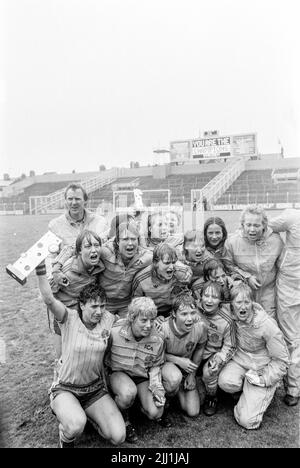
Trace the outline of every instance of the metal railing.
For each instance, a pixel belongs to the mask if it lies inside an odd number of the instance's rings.
[[[248,159],[244,157],[237,157],[227,163],[225,168],[220,172],[210,181],[201,189],[192,189],[191,194],[191,204],[195,203],[196,198],[197,209],[201,209],[205,199],[208,208],[211,209],[216,201],[220,198],[245,169],[245,161]],[[195,209],[195,205],[191,210]]]
[[[29,210],[30,214],[36,214],[45,213],[51,209],[58,209],[63,208],[64,204],[64,196],[65,188],[49,194],[45,196],[29,196]],[[89,179],[84,179],[79,182],[86,190],[88,194],[97,190],[113,182],[120,176],[118,168],[114,168],[109,170],[104,171],[97,176]]]

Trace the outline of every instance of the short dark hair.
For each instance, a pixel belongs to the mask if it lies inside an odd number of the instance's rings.
[[[210,278],[210,273],[218,268],[220,268],[224,270],[225,273],[225,268],[223,262],[219,259],[209,259],[204,263],[203,270],[203,277],[205,281],[208,281]]]
[[[99,243],[101,247],[102,243],[101,239],[98,234],[93,231],[89,230],[83,230],[77,237],[75,243],[75,255],[79,255],[81,250],[83,241],[86,239],[90,242],[92,237],[96,239]]]
[[[206,281],[203,286],[201,292],[201,297],[203,297],[205,291],[210,287],[215,290],[219,297],[222,302],[224,299],[224,295],[222,286],[218,283],[210,280],[208,281]]]
[[[99,298],[104,301],[106,301],[106,296],[105,292],[102,288],[101,289],[97,283],[93,282],[83,288],[80,293],[78,298],[78,302],[84,304],[84,306],[87,302],[96,300]]]
[[[87,201],[88,199],[88,195],[86,191],[81,184],[75,182],[71,182],[66,188],[64,193],[64,197],[66,200],[67,196],[67,192],[70,190],[74,190],[73,191],[77,190],[81,190],[83,195],[84,201]]]
[[[161,260],[162,260],[164,256],[168,256],[172,262],[176,262],[178,259],[177,253],[175,249],[175,248],[164,242],[162,242],[156,246],[153,251],[153,264],[157,263]]]
[[[197,309],[196,302],[192,295],[192,293],[186,292],[182,292],[181,294],[179,293],[176,298],[175,297],[172,303],[175,315],[181,305],[183,304],[194,309]]]

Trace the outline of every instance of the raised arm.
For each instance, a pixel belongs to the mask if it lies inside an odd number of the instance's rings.
[[[66,313],[66,309],[64,305],[54,297],[46,275],[46,269],[45,262],[42,262],[36,269],[36,273],[38,277],[38,283],[39,287],[43,300],[49,309],[53,314],[57,320],[57,321],[61,322],[64,318]]]
[[[294,222],[295,224],[296,218],[296,212],[294,215],[293,211],[289,210],[285,210],[278,216],[269,220],[268,224],[271,229],[275,232],[282,232],[289,231],[289,230]]]

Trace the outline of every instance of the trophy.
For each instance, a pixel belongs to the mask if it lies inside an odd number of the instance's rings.
[[[61,240],[60,238],[50,231],[49,231],[44,235],[31,247],[24,253],[21,254],[19,258],[15,263],[7,265],[6,271],[10,276],[23,285],[26,283],[27,278],[32,271],[44,260],[51,254],[52,256],[56,256],[59,252]]]

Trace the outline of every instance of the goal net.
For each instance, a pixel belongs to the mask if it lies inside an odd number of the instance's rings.
[[[169,234],[172,235],[172,231],[183,232],[183,225],[184,221],[183,212],[183,206],[171,205],[170,202],[171,193],[169,189],[145,190],[136,189],[132,190],[119,190],[113,192],[113,211],[115,215],[117,214],[126,213],[134,216],[143,227],[146,232],[149,221],[149,215],[153,216],[158,215],[164,223],[168,224]]]
[[[170,190],[166,189],[150,190],[144,190],[136,189],[134,190],[119,190],[113,192],[113,212],[124,212],[130,208],[137,209],[140,205],[140,208],[147,208],[170,207]]]

